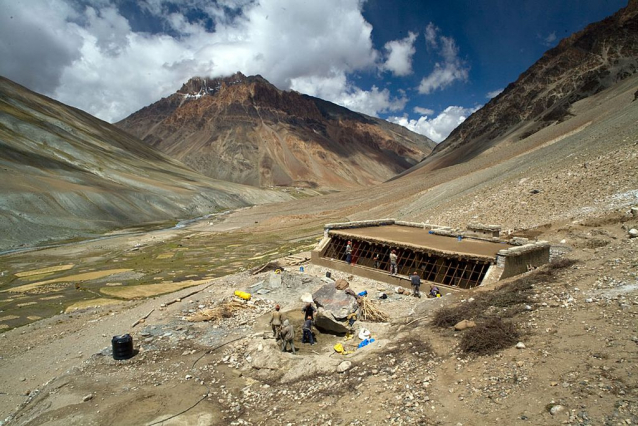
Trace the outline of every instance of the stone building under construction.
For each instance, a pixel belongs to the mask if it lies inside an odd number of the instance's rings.
[[[469,225],[465,231],[422,223],[405,222],[392,219],[326,224],[323,238],[311,255],[313,263],[333,269],[395,284],[407,286],[407,277],[415,270],[423,280],[452,288],[468,289],[513,276],[530,270],[548,262],[550,244],[544,241],[536,242],[521,238],[500,239],[500,227],[491,225]],[[398,275],[391,277],[389,255],[395,249],[398,257]],[[347,241],[352,241],[352,258],[350,264],[345,263]],[[375,265],[375,256],[378,256],[378,265]]]

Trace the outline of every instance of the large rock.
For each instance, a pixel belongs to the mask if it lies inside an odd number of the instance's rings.
[[[342,373],[350,369],[352,362],[350,361],[343,361],[342,364],[341,362],[337,368],[337,372]]]
[[[336,320],[343,320],[351,313],[355,312],[358,307],[358,305],[355,298],[341,290],[337,290],[334,284],[326,284],[319,289],[313,294],[313,298],[317,306],[322,307],[327,311],[331,312]]]
[[[339,290],[344,290],[349,287],[349,283],[346,280],[342,279],[338,279],[335,284],[335,288]]]
[[[349,327],[344,323],[337,321],[334,317],[331,312],[325,310],[324,308],[320,307],[317,312],[315,316],[315,327],[321,331],[329,333],[343,335],[350,331]]]

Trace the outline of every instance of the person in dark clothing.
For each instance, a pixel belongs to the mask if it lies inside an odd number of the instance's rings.
[[[302,329],[303,333],[302,339],[302,343],[309,343],[314,346],[314,337],[312,331],[312,317],[308,316],[307,316]]]
[[[352,242],[348,240],[345,252],[346,256],[346,263],[350,264],[352,259]]]
[[[374,268],[380,268],[380,261],[378,253],[377,255],[376,253],[373,259],[374,261]]]
[[[413,289],[413,296],[421,298],[420,297],[420,290],[421,280],[417,272],[418,271],[414,271],[410,278]]]
[[[313,303],[307,303],[302,310],[302,311],[304,314],[304,318],[310,317],[312,321],[313,320],[314,322],[314,315],[316,311],[316,308],[311,304]]]

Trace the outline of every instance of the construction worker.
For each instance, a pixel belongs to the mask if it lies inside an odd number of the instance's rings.
[[[420,291],[421,280],[420,278],[417,271],[414,271],[410,278],[413,290],[413,296],[421,298]]]
[[[346,263],[350,264],[352,259],[352,242],[348,240],[347,245],[345,250],[346,258]]]
[[[282,345],[282,352],[286,351],[288,344],[290,344],[291,350],[293,354],[295,354],[294,339],[294,328],[292,324],[290,324],[287,318],[283,323],[283,327],[281,331]]]
[[[313,321],[311,316],[307,316],[302,329],[303,332],[302,343],[309,343],[312,345],[316,344],[315,343],[314,338],[312,331],[312,327]]]
[[[272,315],[270,320],[271,328],[272,326],[273,335],[275,339],[279,339],[280,338],[282,319],[282,315],[280,311],[280,305],[277,304],[275,307],[275,311],[272,312]]]
[[[397,273],[397,261],[398,257],[396,253],[396,250],[393,249],[390,254],[390,261],[391,275],[396,275]]]
[[[437,298],[435,297],[441,297],[442,295],[438,287],[436,286],[430,286],[430,290],[429,295],[431,297]]]
[[[314,322],[314,314],[315,314],[317,310],[312,304],[313,303],[306,303],[306,304],[302,309],[303,314],[304,312],[304,318],[310,317]]]

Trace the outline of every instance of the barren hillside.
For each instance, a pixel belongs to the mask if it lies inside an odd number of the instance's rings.
[[[40,242],[92,235],[116,228],[153,222],[196,217],[222,209],[235,208],[257,203],[279,201],[291,198],[284,194],[211,179],[197,173],[111,125],[82,112],[32,92],[2,77],[0,84],[0,176],[2,181],[0,203],[0,232],[3,236],[0,250]]]

